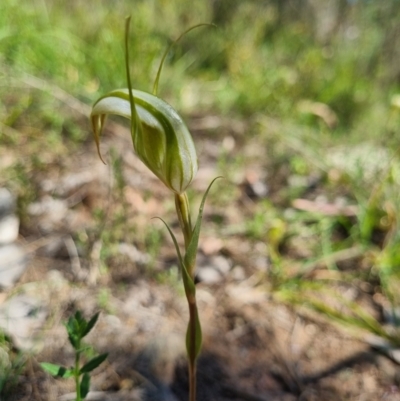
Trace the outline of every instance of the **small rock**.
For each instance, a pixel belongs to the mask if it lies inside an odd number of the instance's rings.
[[[4,288],[8,288],[12,286],[19,278],[27,268],[27,257],[25,252],[22,247],[14,244],[8,244],[10,245],[0,246],[0,286]]]
[[[212,257],[210,261],[211,266],[215,268],[217,270],[223,275],[224,275],[228,274],[231,268],[231,265],[227,258],[224,257],[220,255],[218,256]]]
[[[0,219],[6,216],[14,213],[16,205],[15,199],[11,193],[6,189],[4,188],[0,188]]]
[[[16,206],[15,198],[13,196],[8,190],[4,188],[0,188],[0,244],[8,244],[13,242],[17,239],[19,230],[19,221],[18,217],[14,214]]]
[[[13,242],[18,238],[19,228],[19,218],[12,214],[4,217],[0,219],[0,244],[9,244]]]
[[[140,252],[135,246],[130,244],[124,243],[120,243],[118,247],[119,252],[123,255],[127,256],[132,262],[137,263],[141,265],[145,265],[150,262],[150,257],[148,254]]]
[[[49,215],[59,221],[64,217],[68,209],[66,201],[59,199],[55,199],[50,196],[44,196],[40,201],[32,203],[28,207],[28,213],[33,216],[40,216],[44,214]]]
[[[250,170],[246,171],[245,184],[245,190],[248,196],[252,198],[263,198],[268,195],[269,189],[266,183],[266,179],[265,174],[260,175],[260,173],[254,170]]]
[[[65,176],[60,180],[45,180],[41,183],[42,189],[47,192],[51,192],[59,196],[67,196],[81,187],[91,182],[95,179],[95,175],[91,171],[86,170],[76,173],[71,173]]]
[[[199,286],[196,290],[196,295],[198,303],[203,312],[206,308],[210,308],[214,311],[216,307],[216,300],[212,290],[200,287]]]
[[[243,285],[230,285],[226,287],[226,291],[229,297],[236,302],[241,305],[246,304],[259,304],[266,301],[267,297],[267,293],[263,290],[256,288],[250,287]]]
[[[69,281],[64,277],[63,273],[57,270],[50,270],[46,275],[46,280],[52,288],[54,290],[59,291],[63,289],[64,287],[69,285]]]
[[[103,318],[104,322],[108,328],[111,333],[114,330],[120,330],[122,326],[122,322],[121,321],[117,316],[108,314]]]
[[[32,203],[28,207],[28,213],[32,216],[40,216],[40,220],[38,225],[43,232],[49,233],[56,230],[64,224],[62,223],[68,219],[66,219],[68,212],[68,205],[65,200],[52,198],[51,196],[44,196],[40,201]]]
[[[26,295],[17,295],[5,302],[0,308],[0,326],[12,339],[16,347],[26,350],[31,350],[36,343],[35,340],[35,335],[43,325],[47,314],[38,300]]]
[[[219,252],[223,246],[223,242],[220,238],[212,237],[207,237],[202,240],[201,247],[201,251],[206,255],[211,255],[215,254]]]
[[[270,267],[270,265],[268,260],[265,256],[261,256],[261,254],[259,257],[258,255],[254,261],[254,267],[260,271],[268,271]]]
[[[212,267],[200,267],[202,268],[198,269],[197,276],[200,281],[205,283],[208,284],[214,284],[219,282],[222,280],[222,276],[220,272]]]
[[[205,283],[212,284],[219,282],[228,274],[231,268],[231,265],[228,259],[220,255],[207,258],[209,257],[200,257],[198,262],[199,264],[199,268],[197,271],[197,276],[200,281]]]
[[[237,281],[241,281],[245,279],[246,277],[245,271],[243,267],[238,265],[232,269],[232,273],[231,274],[233,279]]]

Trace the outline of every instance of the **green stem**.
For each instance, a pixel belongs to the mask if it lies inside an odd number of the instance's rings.
[[[185,246],[186,250],[191,240],[192,234],[192,228],[190,212],[188,197],[185,191],[183,194],[175,194],[175,204],[179,222],[182,232],[184,236]]]
[[[188,351],[188,357],[189,367],[188,371],[189,377],[189,401],[196,401],[196,342],[197,307],[195,294],[190,295],[186,293],[189,310],[189,333],[190,337]],[[187,251],[189,245],[192,238],[193,232],[190,213],[189,202],[186,193],[175,195],[175,202],[178,218],[185,242],[185,250]],[[195,266],[186,266],[191,279],[194,281]]]
[[[189,360],[189,371],[188,369],[189,377],[189,401],[196,401],[196,314],[197,310],[196,299],[194,296],[192,299],[188,299],[189,309],[189,314],[190,340],[190,346],[188,358]]]
[[[179,224],[181,228],[185,242],[185,248],[186,250],[192,238],[192,221],[190,217],[189,200],[185,192],[182,194],[175,194],[175,204],[176,212],[178,216]]]
[[[79,340],[78,345],[77,349],[76,347],[75,360],[75,365],[74,374],[75,378],[76,394],[76,401],[82,401],[81,396],[79,377],[80,363],[80,351],[81,345]]]

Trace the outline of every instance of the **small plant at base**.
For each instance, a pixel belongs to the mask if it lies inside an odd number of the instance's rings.
[[[204,204],[213,180],[203,196],[195,225],[192,225],[188,198],[185,191],[197,172],[197,156],[193,141],[189,131],[179,114],[168,104],[156,96],[160,76],[163,64],[170,49],[185,34],[197,27],[210,24],[199,24],[187,30],[167,49],[162,58],[155,81],[152,94],[132,89],[129,67],[129,58],[128,43],[130,17],[126,19],[125,40],[125,64],[128,88],[113,91],[102,97],[94,104],[91,115],[94,136],[100,158],[99,139],[107,114],[119,115],[131,119],[131,134],[134,148],[137,155],[152,172],[174,193],[176,210],[180,226],[184,238],[185,250],[183,257],[173,233],[167,224],[160,218],[165,225],[173,241],[177,253],[189,310],[189,320],[186,338],[186,346],[189,365],[189,401],[196,401],[196,361],[201,349],[202,335],[196,300],[196,289],[194,280],[196,259]]]
[[[77,311],[74,316],[70,317],[66,325],[69,340],[75,351],[75,363],[73,367],[69,368],[47,362],[41,363],[41,367],[50,374],[57,377],[68,378],[74,377],[75,381],[76,393],[76,401],[80,401],[84,400],[88,393],[90,388],[90,377],[89,373],[99,366],[107,357],[108,354],[102,354],[94,357],[82,366],[81,365],[81,354],[85,351],[86,347],[82,341],[85,336],[92,330],[98,319],[99,313],[95,314],[88,322],[83,317],[81,312]]]
[[[28,359],[28,354],[24,352],[20,351],[17,353],[13,352],[13,346],[10,340],[6,336],[5,334],[0,331],[0,400],[6,399],[12,393],[14,386],[18,383],[18,379],[25,366]]]

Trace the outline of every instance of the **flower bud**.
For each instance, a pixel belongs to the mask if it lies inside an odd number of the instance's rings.
[[[92,108],[91,118],[94,135],[100,159],[99,140],[106,116],[110,114],[123,116],[131,120],[131,132],[133,144],[136,153],[146,166],[169,188],[177,194],[183,193],[194,177],[198,169],[195,147],[190,133],[182,119],[170,105],[156,96],[137,90],[132,90],[133,102],[132,107],[128,89],[113,91],[99,99]]]

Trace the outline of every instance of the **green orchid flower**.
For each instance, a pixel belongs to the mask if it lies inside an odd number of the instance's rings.
[[[100,137],[107,115],[118,115],[131,120],[131,133],[134,149],[137,155],[150,170],[170,189],[177,194],[182,194],[196,175],[198,167],[196,151],[190,132],[180,116],[169,104],[156,96],[157,88],[162,66],[169,48],[162,59],[157,75],[152,94],[132,89],[129,68],[128,38],[126,32],[125,45],[126,61],[125,59],[128,89],[115,90],[102,97],[94,104],[91,114],[91,121],[98,152],[101,159],[99,145]]]
[[[93,107],[91,119],[97,147],[100,157],[99,140],[104,123],[106,115],[110,114],[119,115],[126,118],[131,119],[131,132],[133,144],[136,153],[143,162],[168,188],[179,194],[183,193],[194,177],[198,168],[196,150],[189,131],[179,114],[167,103],[161,99],[151,94],[136,90],[130,91],[133,99],[133,113],[131,109],[130,95],[128,88],[111,92],[98,100]]]

